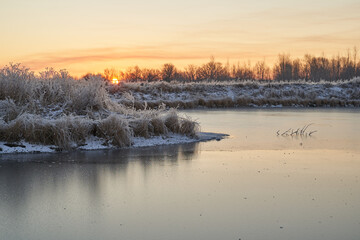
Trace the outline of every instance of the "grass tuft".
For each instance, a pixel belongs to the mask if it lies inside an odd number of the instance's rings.
[[[131,138],[132,134],[128,121],[115,114],[112,114],[105,119],[99,122],[100,123],[96,126],[98,127],[97,136],[98,136],[105,139],[111,143],[112,145],[120,147],[126,147],[131,146]]]

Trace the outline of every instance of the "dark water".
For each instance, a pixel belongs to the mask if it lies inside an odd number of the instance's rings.
[[[214,111],[191,111],[185,112],[202,123],[202,130],[231,134],[229,138],[221,141],[129,150],[81,152],[57,154],[0,155],[0,239],[240,239],[360,239],[360,110],[236,110]],[[308,123],[314,123],[311,128],[318,131],[313,137],[277,137],[275,131],[301,127]]]

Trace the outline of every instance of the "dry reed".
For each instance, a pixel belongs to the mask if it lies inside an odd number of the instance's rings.
[[[38,76],[18,64],[13,64],[0,69],[0,141],[11,142],[18,142],[23,140],[32,143],[58,146],[61,149],[70,149],[86,143],[86,140],[94,136],[104,140],[104,144],[111,144],[118,147],[131,146],[133,136],[150,137],[156,135],[165,135],[171,132],[191,136],[196,136],[197,125],[189,119],[185,120],[178,116],[175,109],[166,110],[166,106],[160,102],[156,104],[137,103],[131,92],[124,94],[128,104],[117,103],[111,99],[105,82],[99,77],[93,76],[88,79],[75,80],[63,71],[58,72],[49,69]],[[166,89],[170,86],[165,84],[162,88]]]

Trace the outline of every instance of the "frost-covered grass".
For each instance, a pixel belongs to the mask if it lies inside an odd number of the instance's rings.
[[[135,109],[114,101],[110,97],[105,82],[99,77],[91,77],[87,79],[75,80],[63,71],[57,72],[50,69],[37,76],[19,64],[15,64],[0,69],[0,142],[19,142],[23,141],[30,143],[56,146],[60,149],[69,149],[83,146],[91,138],[101,139],[103,145],[121,147],[131,146],[135,137],[150,138],[154,136],[165,136],[169,134],[179,134],[190,137],[195,137],[198,130],[198,124],[190,119],[184,117],[180,117],[174,109],[167,110],[164,105],[159,105],[156,109],[148,109],[145,104],[142,108]]]
[[[248,107],[279,106],[312,107],[360,107],[360,77],[355,79],[330,82],[326,81],[314,82],[301,80],[295,81],[256,81],[252,80],[242,81],[207,82],[185,83],[174,82],[170,83],[163,82],[139,83],[123,83],[119,86],[110,87],[110,93],[112,93],[113,97],[124,104],[140,108],[146,103],[150,107],[155,107],[162,103],[166,104],[169,107],[190,108],[203,107],[213,108],[220,107]]]

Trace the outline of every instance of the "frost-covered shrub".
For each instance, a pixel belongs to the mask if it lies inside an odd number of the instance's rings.
[[[13,101],[22,103],[28,100],[29,97],[31,97],[33,91],[33,87],[32,81],[34,78],[34,74],[28,69],[24,67],[19,64],[11,64],[8,66],[3,67],[5,68],[0,69],[0,100],[4,100],[7,98],[13,99]]]
[[[0,116],[3,116],[3,119],[6,123],[15,119],[22,113],[23,109],[23,107],[16,105],[14,101],[11,99],[8,98],[4,100],[0,100]]]
[[[154,132],[153,131],[153,129],[151,125],[149,120],[147,119],[141,118],[143,119],[138,119],[131,122],[130,124],[134,134],[134,136],[136,136],[148,138],[150,137],[150,133]]]
[[[42,72],[38,78],[27,69],[18,64],[7,66],[0,70],[0,100],[11,99],[17,104],[27,104],[27,112],[35,113],[37,109],[35,106],[39,105],[43,106],[58,105],[63,106],[65,111],[83,114],[89,111],[109,110],[112,106],[111,100],[108,94],[104,83],[100,77],[92,77],[87,80],[84,79],[76,80],[71,77],[64,71],[57,72],[52,69]]]
[[[180,126],[179,119],[177,113],[173,110],[172,109],[164,118],[164,123],[167,128],[172,132],[177,133],[179,132]]]
[[[55,145],[65,149],[70,149],[73,145],[78,144],[83,142],[89,134],[91,130],[91,120],[87,120],[77,117],[68,116],[58,119],[53,120],[45,119],[38,115],[28,114],[22,114],[14,120],[7,124],[2,125],[3,134],[0,136],[0,140],[4,141],[15,142],[22,140],[32,143],[37,143],[49,145]]]
[[[106,85],[100,76],[91,76],[84,79],[77,80],[73,78],[65,71],[55,71],[51,68],[37,75],[18,64],[12,64],[0,70],[0,141],[15,142],[23,140],[32,143],[37,143],[49,145],[55,145],[63,149],[69,149],[85,143],[88,138],[96,137],[104,140],[104,144],[110,144],[120,147],[130,146],[132,137],[136,136],[149,137],[156,135],[163,135],[170,132],[179,133],[182,121],[173,109],[168,113],[164,104],[160,102],[150,108],[146,102],[136,102],[130,90],[124,96],[132,106],[125,106],[122,101],[118,102],[111,99]],[[188,128],[184,126],[182,132],[190,136]],[[169,84],[164,84],[163,89],[171,88]],[[143,86],[135,88],[140,91]],[[177,121],[177,125],[170,124]]]
[[[153,134],[156,135],[163,135],[168,133],[168,130],[164,122],[164,120],[159,117],[154,117],[156,118],[152,118],[150,122],[153,130]]]
[[[176,111],[173,110],[168,113],[167,114],[164,119],[164,123],[168,130],[174,133],[177,133],[189,136],[195,137],[197,132],[199,131],[199,127],[198,123],[194,121],[187,117],[185,118],[179,117]]]
[[[196,122],[188,118],[182,118],[180,121],[180,126],[179,133],[182,134],[193,137],[195,137],[197,133],[199,130],[199,124]]]
[[[115,146],[122,147],[130,146],[131,144],[131,138],[132,134],[127,120],[122,118],[118,115],[112,114],[105,119],[101,121],[100,122],[97,126],[97,136],[104,138],[108,141]]]

